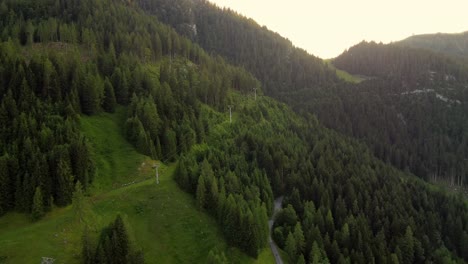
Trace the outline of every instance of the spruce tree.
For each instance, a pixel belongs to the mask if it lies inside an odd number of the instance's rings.
[[[404,237],[400,240],[399,246],[401,250],[402,261],[400,261],[404,264],[409,263],[413,263],[414,259],[414,239],[412,230],[410,226],[408,226],[405,233]]]
[[[296,261],[297,257],[297,247],[295,239],[293,234],[291,233],[289,233],[286,240],[285,245],[285,249],[286,253],[288,253],[290,259],[293,263]]]
[[[120,263],[124,264],[127,263],[127,258],[130,251],[130,248],[128,235],[122,218],[119,214],[115,219],[112,229],[113,229],[112,236],[112,242],[114,247],[114,251],[113,251],[116,262],[114,263]]]
[[[93,252],[93,248],[91,240],[89,233],[88,227],[85,227],[82,238],[82,260],[84,264],[91,264],[95,263],[95,258]]]
[[[111,113],[115,112],[116,103],[116,99],[113,86],[112,85],[112,84],[106,76],[106,78],[104,84],[104,94],[103,109],[107,112]]]
[[[300,222],[298,222],[295,226],[293,235],[296,242],[297,250],[298,253],[302,253],[304,251],[305,247],[305,240],[304,236]]]
[[[200,210],[205,208],[206,202],[206,189],[205,182],[203,174],[199,176],[196,192],[196,197],[197,205]]]
[[[80,181],[76,181],[78,182],[75,185],[75,187],[72,198],[72,204],[74,215],[76,220],[80,223],[84,222],[86,218],[87,208],[86,202],[85,199]]]
[[[32,211],[31,213],[33,220],[38,220],[43,217],[45,213],[44,210],[43,199],[42,195],[41,188],[39,185],[38,187],[36,187],[33,199],[32,207]]]
[[[4,214],[8,209],[10,209],[13,197],[12,192],[14,190],[14,186],[12,186],[10,177],[9,172],[8,164],[9,156],[5,155],[0,157],[0,215]]]

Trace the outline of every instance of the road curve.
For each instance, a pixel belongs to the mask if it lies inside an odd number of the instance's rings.
[[[273,254],[274,255],[276,264],[283,264],[283,262],[279,253],[279,252],[278,248],[276,244],[273,240],[272,237],[274,218],[275,214],[281,209],[282,199],[283,201],[283,196],[279,196],[274,202],[274,212],[270,220],[268,221],[270,233],[269,238],[269,244]]]

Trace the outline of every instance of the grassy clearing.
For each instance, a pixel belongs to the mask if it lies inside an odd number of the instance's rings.
[[[275,263],[269,247],[263,250],[256,261],[238,250],[227,245],[216,222],[208,215],[197,210],[194,199],[188,194],[180,190],[172,178],[174,164],[160,167],[160,184],[156,186],[152,167],[154,161],[137,153],[129,143],[125,141],[120,128],[125,114],[125,108],[119,108],[115,114],[103,114],[91,117],[82,117],[81,122],[82,129],[92,145],[97,168],[99,173],[88,199],[91,209],[89,216],[92,236],[97,236],[100,229],[114,220],[117,214],[121,214],[127,224],[131,238],[137,248],[143,249],[147,263],[204,263],[210,250],[216,248],[224,252],[231,263]],[[32,223],[27,215],[16,213],[10,213],[0,218],[0,263],[40,263],[42,257],[54,257],[57,263],[80,263],[81,241],[83,225],[74,220],[72,206],[54,209],[38,222]],[[137,183],[125,186],[121,185],[134,181]]]
[[[345,71],[338,69],[332,64],[332,60],[325,60],[325,62],[331,69],[335,70],[338,77],[343,80],[350,83],[359,83],[365,80],[365,79],[359,76],[353,75]]]
[[[87,138],[89,139],[92,150],[93,159],[96,163],[97,171],[91,192],[96,193],[117,188],[125,184],[135,181],[140,181],[147,177],[140,167],[149,158],[136,152],[131,144],[125,140],[122,128],[126,118],[126,108],[122,107],[118,107],[115,114],[102,113],[91,117],[86,116],[82,117],[80,121],[82,130]]]

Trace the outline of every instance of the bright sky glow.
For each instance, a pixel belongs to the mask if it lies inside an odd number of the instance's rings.
[[[441,33],[457,33],[468,31],[468,0],[462,0],[358,0],[222,0],[208,0],[222,7],[228,7],[240,13],[257,21],[260,25],[264,25],[292,41],[294,45],[302,48],[314,55],[324,58],[332,58],[338,56],[346,49],[364,40],[387,43],[401,40],[414,34]]]

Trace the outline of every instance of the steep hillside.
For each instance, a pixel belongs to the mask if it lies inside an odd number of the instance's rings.
[[[221,9],[205,0],[178,0],[174,1],[164,0],[136,0],[143,10],[158,17],[163,22],[177,28],[180,33],[190,38],[206,50],[222,56],[235,65],[243,66],[262,82],[264,93],[275,96],[281,99],[281,93],[305,89],[313,89],[321,86],[325,86],[336,81],[337,77],[333,69],[330,69],[324,61],[295,46],[287,39],[272,31],[260,26],[254,21],[227,9]]]
[[[457,226],[465,228],[463,217],[468,217],[462,197],[449,198],[420,181],[377,160],[365,146],[324,128],[312,117],[307,120],[291,111],[288,107],[266,97],[254,99],[241,96],[234,96],[235,113],[230,124],[226,115],[223,122],[213,126],[206,143],[194,148],[180,159],[176,171],[176,179],[183,188],[195,196],[198,206],[212,214],[223,227],[223,232],[230,242],[252,254],[251,248],[259,243],[257,235],[251,241],[246,234],[259,234],[263,232],[250,221],[262,217],[261,208],[258,212],[254,205],[270,196],[265,177],[270,181],[273,194],[285,194],[284,209],[275,219],[274,237],[279,246],[289,254],[289,260],[293,263],[303,258],[307,261],[318,258],[320,262],[329,261],[333,263],[345,260],[360,263],[366,263],[373,260],[379,263],[392,262],[397,258],[403,262],[418,263],[430,260],[438,262],[443,258],[451,258],[456,262],[464,262],[442,248],[429,246],[426,241],[433,241],[427,230],[435,229],[438,221],[452,221],[438,213],[436,208],[446,202],[453,205],[458,204],[454,217],[459,218]],[[405,246],[406,241],[413,241],[414,251],[402,254],[398,252]],[[426,223],[433,213],[438,216]],[[271,212],[271,205],[265,204],[266,210]],[[461,245],[457,252],[464,252]],[[440,234],[447,234],[445,228]]]
[[[155,161],[138,153],[124,138],[122,114],[126,109],[120,108],[116,114],[101,114],[91,117],[85,117],[80,120],[84,135],[89,139],[98,172],[94,183],[93,194],[85,198],[85,202],[90,207],[86,214],[85,218],[92,221],[89,232],[94,241],[102,229],[109,224],[117,214],[122,215],[129,229],[129,233],[134,246],[142,251],[147,263],[174,263],[207,262],[207,252],[222,252],[234,263],[271,263],[272,253],[266,248],[256,262],[236,249],[228,246],[222,236],[221,231],[207,214],[198,211],[194,200],[179,188],[173,178],[174,165],[162,166],[160,170],[160,184],[156,185],[152,166]],[[56,259],[56,263],[82,263],[81,254],[83,229],[85,225],[77,221],[74,206],[55,209],[43,219],[33,224],[26,215],[10,213],[0,219],[0,263],[39,263],[44,256]],[[30,241],[42,241],[32,247]]]
[[[275,196],[284,196],[283,210],[276,216],[272,237],[285,252],[289,262],[418,263],[451,261],[459,264],[468,260],[468,209],[464,198],[446,193],[376,158],[366,145],[324,127],[326,111],[339,116],[329,124],[350,125],[351,109],[379,113],[356,100],[373,98],[377,93],[372,92],[373,83],[368,81],[355,85],[338,80],[334,72],[323,61],[295,48],[286,40],[230,11],[223,11],[204,1],[132,1],[110,0],[56,1],[52,0],[5,0],[0,3],[1,40],[0,49],[0,119],[5,125],[0,128],[0,212],[3,223],[0,235],[2,261],[37,262],[35,257],[53,252],[66,261],[90,263],[175,262],[190,263],[271,261],[268,245],[268,222]],[[449,101],[456,117],[440,129],[440,146],[450,146],[453,134],[464,140],[465,132],[457,124],[467,124],[458,109],[466,104]],[[451,152],[437,153],[441,171],[456,161]],[[47,240],[28,256],[28,243],[40,236]],[[160,165],[161,183],[154,184],[152,165],[157,159]],[[285,105],[263,94],[271,94],[289,103]],[[169,176],[173,173],[177,185],[193,197],[181,192]],[[440,121],[435,119],[433,131],[438,132]],[[396,132],[387,126],[376,126],[384,131]],[[353,90],[364,91],[365,96],[357,97]],[[300,116],[291,110],[291,105],[302,111]],[[391,132],[377,139],[393,139]],[[188,31],[197,34],[181,36],[178,32]],[[391,142],[383,144],[385,151],[393,146]],[[338,100],[351,97],[348,105]],[[207,51],[190,40],[206,45]],[[309,110],[319,113],[320,122]],[[405,162],[412,161],[418,149]],[[452,175],[460,176],[457,166]],[[441,117],[447,117],[451,113],[448,109]],[[392,156],[392,164],[401,166]],[[259,88],[255,97],[252,88]]]
[[[468,81],[467,66],[445,56],[429,51],[420,49],[404,47],[392,44],[388,45],[373,43],[362,42],[350,48],[342,54],[333,60],[333,64],[340,69],[343,69],[353,74],[359,74],[377,77],[390,81],[396,81],[401,82],[400,86],[404,89],[408,86],[413,87],[422,87],[426,86],[465,82]]]
[[[342,105],[342,111],[327,111],[327,105],[318,102],[314,109],[318,112],[325,124],[345,133],[364,140],[374,149],[375,154],[383,160],[389,161],[400,169],[407,169],[423,178],[435,181],[444,181],[452,185],[462,186],[467,184],[468,180],[466,176],[468,151],[468,121],[466,113],[468,104],[468,87],[466,66],[447,57],[428,51],[402,47],[391,44],[387,45],[363,42],[353,47],[335,59],[333,63],[338,67],[353,73],[373,76],[377,79],[364,82],[354,87],[350,92],[348,88],[341,89],[337,94],[336,104]]]
[[[398,45],[406,46],[416,48],[420,48],[436,52],[445,54],[457,59],[462,59],[468,62],[468,31],[463,33],[453,34],[440,33],[434,34],[415,35],[395,43]]]
[[[346,83],[337,79],[333,69],[320,60],[301,51],[279,35],[261,27],[253,21],[230,10],[221,9],[206,1],[190,0],[169,1],[165,0],[139,0],[138,4],[145,12],[155,15],[164,22],[171,25],[206,49],[212,51],[249,70],[262,82],[264,93],[285,102],[299,112],[306,114],[311,112],[318,115],[320,121],[329,127],[353,137],[365,140],[379,158],[402,169],[407,169],[425,179],[442,180],[452,185],[462,185],[468,181],[465,176],[466,165],[463,157],[467,157],[464,113],[466,98],[467,66],[454,59],[430,51],[393,45],[385,45],[363,42],[351,48],[333,61],[333,65],[349,73],[363,77],[367,81],[358,85]],[[432,115],[421,115],[429,112],[437,113]]]

